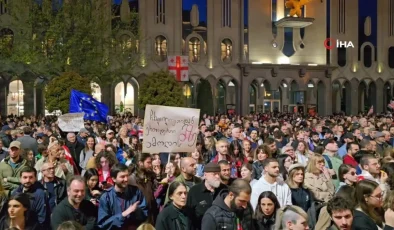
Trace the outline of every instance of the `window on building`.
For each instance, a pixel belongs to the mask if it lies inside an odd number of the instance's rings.
[[[232,49],[233,49],[232,45],[232,41],[229,39],[224,39],[221,43],[221,60],[224,62],[228,63],[232,61]]]
[[[196,37],[194,37],[189,40],[189,61],[192,62],[198,62],[200,59],[200,54],[201,40]]]
[[[166,60],[167,56],[167,41],[165,37],[161,35],[160,35],[155,38],[155,54],[156,60],[161,61],[162,61]]]
[[[0,15],[8,13],[8,4],[9,0],[0,0]]]
[[[132,42],[132,38],[128,35],[125,34],[120,37],[120,48],[122,53],[126,53],[132,51],[134,47],[133,46]]]
[[[347,48],[341,47],[337,49],[337,58],[338,64],[341,68],[342,67],[346,66],[346,62],[347,62],[346,58],[347,54],[346,49]]]
[[[5,29],[0,30],[0,47],[1,51],[6,52],[10,52],[12,49],[14,39],[14,35],[13,31],[7,28],[3,28]]]
[[[389,48],[388,51],[388,62],[389,68],[394,68],[394,48],[393,46]]]
[[[231,1],[233,0],[222,0],[222,27],[231,27]]]
[[[165,0],[155,0],[156,8],[156,23],[158,24],[160,23],[165,24]]]
[[[370,68],[372,65],[372,49],[370,45],[366,45],[364,48],[364,54],[363,59],[364,65],[366,68]]]

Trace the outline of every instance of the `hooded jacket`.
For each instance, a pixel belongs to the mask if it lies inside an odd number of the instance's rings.
[[[264,177],[263,175],[257,182],[253,184],[252,189],[251,201],[250,202],[253,208],[254,211],[258,203],[258,198],[262,192],[266,191],[270,191],[274,193],[277,198],[279,203],[281,207],[283,207],[287,205],[292,205],[292,200],[291,191],[287,184],[279,177],[277,178],[275,183],[271,184],[266,181]]]
[[[224,200],[228,194],[228,190],[223,190],[216,198],[213,203],[211,207],[207,210],[203,217],[201,229],[208,230],[217,230],[221,229],[232,230],[237,230],[237,220],[238,218],[243,230],[254,230],[254,222],[252,219],[253,211],[251,206],[249,202],[247,207],[244,211],[242,216],[237,218],[236,214],[225,204]]]
[[[48,200],[45,191],[45,189],[41,183],[37,182],[35,182],[29,189],[29,190],[24,192],[23,189],[23,185],[20,185],[17,189],[13,191],[12,195],[14,195],[22,193],[26,193],[30,195],[31,195],[30,202],[31,208],[30,206],[31,211],[35,212],[37,216],[39,224],[43,226],[45,226],[49,220],[50,219],[47,219],[49,215],[48,216],[49,209],[46,208],[49,207]]]

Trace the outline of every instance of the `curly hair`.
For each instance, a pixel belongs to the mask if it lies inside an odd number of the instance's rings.
[[[103,157],[107,159],[109,162],[109,166],[110,168],[114,165],[118,163],[118,161],[115,155],[115,153],[106,151],[102,151],[96,156],[95,161],[95,162],[97,169],[101,169],[100,159]]]

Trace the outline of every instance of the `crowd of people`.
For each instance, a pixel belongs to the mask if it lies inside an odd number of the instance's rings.
[[[142,151],[143,133],[143,120],[130,114],[114,116],[108,125],[88,120],[78,133],[66,133],[59,129],[56,116],[39,117],[9,116],[0,118],[0,229],[38,229],[42,230],[99,229],[215,230],[219,229],[238,230],[299,230],[304,229],[329,230],[394,230],[394,121],[390,115],[358,116],[303,117],[295,114],[282,114],[277,113],[240,116],[201,116],[195,150],[188,153],[146,153]]]

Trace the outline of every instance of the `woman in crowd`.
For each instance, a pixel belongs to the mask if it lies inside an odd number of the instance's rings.
[[[248,162],[253,163],[253,150],[251,144],[252,143],[248,140],[246,139],[242,141],[242,146],[243,154],[247,159]]]
[[[23,152],[22,150],[21,156],[25,159],[26,159],[27,162],[29,166],[34,167],[35,163],[35,159],[33,151],[30,149],[23,149]]]
[[[23,193],[21,193],[11,197],[8,202],[8,211],[7,215],[3,215],[0,220],[0,229],[7,229],[14,228],[22,230],[38,230],[42,228],[40,227],[34,212],[30,212],[30,195]]]
[[[310,155],[310,151],[308,146],[305,141],[298,141],[298,146],[297,144],[295,155],[296,153],[297,162],[300,163],[306,167]]]
[[[173,182],[176,177],[180,175],[180,170],[176,163],[172,161],[171,161],[166,165],[165,170],[165,174],[166,174],[165,178],[160,181],[160,184],[154,193],[154,195],[160,207],[160,211],[163,207],[163,206],[165,199],[166,194],[168,187],[169,184]]]
[[[204,171],[204,161],[202,156],[198,150],[197,151],[197,147],[194,152],[188,154],[188,156],[193,158],[196,162],[197,169],[196,170],[196,176],[199,177],[203,177]]]
[[[120,139],[122,140],[124,144],[130,146],[131,144],[130,138],[129,138],[127,133],[127,129],[126,127],[122,127],[119,131],[118,135],[119,141]]]
[[[114,183],[110,175],[110,173],[112,166],[116,164],[117,162],[113,152],[103,151],[99,153],[95,159],[95,161],[98,173],[99,181],[99,188],[103,189],[107,189],[114,185]]]
[[[204,140],[204,144],[206,151],[203,156],[205,164],[206,164],[210,162],[215,158],[216,154],[216,150],[215,143],[216,145],[215,138],[213,137],[205,137]]]
[[[251,186],[254,186],[252,185],[258,181],[252,177],[253,172],[253,168],[251,164],[247,163],[244,163],[241,168],[241,178],[249,182]]]
[[[352,166],[347,164],[343,164],[339,167],[338,172],[338,178],[340,182],[338,189],[337,187],[337,192],[342,186],[346,186],[345,185],[354,187],[356,182],[357,182],[357,178],[356,169]]]
[[[275,219],[277,210],[281,207],[276,197],[273,192],[269,191],[266,191],[261,193],[258,199],[258,203],[255,210],[253,218],[255,222],[255,230],[271,230],[275,229]]]
[[[89,169],[85,171],[84,177],[86,184],[85,199],[90,201],[96,206],[100,205],[99,204],[98,202],[100,195],[101,197],[101,190],[99,187],[99,175],[97,170],[95,169]]]
[[[73,168],[68,161],[63,158],[60,158],[60,153],[61,147],[58,143],[58,141],[53,141],[48,147],[48,156],[46,157],[42,157],[35,165],[35,169],[39,172],[37,177],[38,181],[42,179],[41,168],[44,163],[48,162],[53,163],[53,164],[55,168],[55,176],[66,180],[75,174]]]
[[[95,138],[90,136],[86,138],[86,141],[85,148],[81,151],[80,156],[79,166],[81,167],[82,171],[81,170],[81,175],[83,176],[86,170],[85,169],[89,158],[93,157],[95,146]]]
[[[311,158],[308,163],[306,170],[305,178],[304,183],[305,187],[311,191],[316,201],[323,202],[328,202],[333,196],[335,192],[335,188],[332,182],[331,177],[328,170],[325,166],[325,162],[323,156],[317,154]]]
[[[228,151],[229,156],[232,158],[232,168],[231,177],[234,178],[240,178],[241,167],[243,163],[248,163],[248,160],[244,154],[242,148],[241,144],[236,140],[230,143]]]
[[[175,181],[169,186],[168,192],[170,201],[166,206],[160,213],[157,219],[155,226],[156,230],[185,230],[189,229],[189,225],[188,220],[185,209],[187,197],[187,189],[185,184],[181,182]]]
[[[260,145],[255,151],[254,154],[253,173],[253,178],[257,180],[261,177],[264,170],[263,163],[264,160],[271,157],[270,150],[270,149],[267,144],[262,144],[264,145]]]
[[[388,177],[386,183],[389,190],[394,190],[394,162],[391,162],[384,164],[381,169],[382,171],[386,172]]]
[[[355,198],[357,203],[357,207],[354,213],[353,225],[352,226],[353,229],[372,230],[377,230],[383,228],[383,220],[384,212],[382,208],[383,204],[383,198],[384,194],[378,183],[374,181],[368,180],[362,180],[356,184],[355,191]]]
[[[279,164],[279,172],[283,180],[286,180],[288,175],[288,171],[290,167],[293,163],[293,159],[287,154],[282,154],[277,157]]]
[[[299,163],[290,166],[289,171],[289,175],[286,181],[291,190],[292,200],[292,204],[300,207],[306,212],[310,209],[313,203],[312,195],[310,191],[306,188],[304,187],[304,183],[305,169],[303,165]]]

